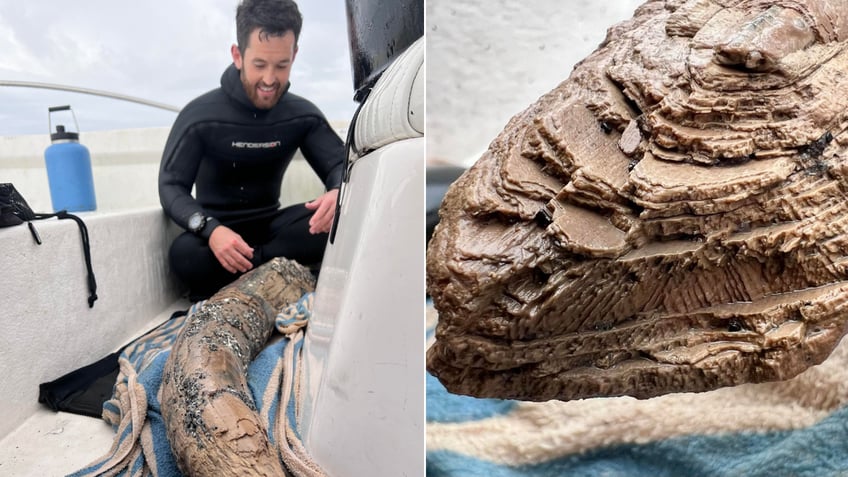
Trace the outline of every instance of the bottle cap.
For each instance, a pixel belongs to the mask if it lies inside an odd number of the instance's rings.
[[[79,137],[79,133],[76,132],[66,131],[64,125],[56,125],[56,132],[50,135],[52,141],[63,140],[67,140],[78,141]]]

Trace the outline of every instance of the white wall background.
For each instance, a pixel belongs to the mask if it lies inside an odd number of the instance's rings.
[[[594,50],[604,38],[608,27],[630,17],[643,0],[619,0],[607,2],[579,0],[426,0],[427,70],[427,160],[471,165],[511,118],[568,77],[574,65]]]

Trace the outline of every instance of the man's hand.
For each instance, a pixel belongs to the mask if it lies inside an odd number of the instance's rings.
[[[244,273],[251,269],[253,265],[250,261],[253,256],[253,249],[243,240],[241,236],[226,226],[220,225],[214,229],[209,238],[209,245],[215,256],[221,265],[228,271],[234,274],[238,272]]]
[[[338,189],[332,189],[314,200],[305,204],[308,209],[315,211],[309,222],[310,226],[309,233],[316,234],[324,232],[329,232],[331,228],[335,212],[336,203],[339,191]]]

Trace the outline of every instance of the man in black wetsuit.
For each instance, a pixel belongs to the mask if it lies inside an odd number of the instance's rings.
[[[274,257],[282,256],[312,267],[320,265],[334,213],[336,199],[343,172],[344,146],[321,112],[309,101],[288,92],[290,71],[295,58],[302,19],[296,4],[290,0],[243,0],[236,10],[237,43],[231,50],[233,62],[222,75],[220,87],[193,100],[178,115],[165,146],[159,174],[160,201],[167,215],[187,231],[176,238],[170,249],[169,258],[172,269],[189,287],[193,300],[208,297],[243,273]],[[283,175],[298,147],[329,191],[312,201],[280,209],[279,198]],[[196,189],[196,198],[191,195],[193,185]]]

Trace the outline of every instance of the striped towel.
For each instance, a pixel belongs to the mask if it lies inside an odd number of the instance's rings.
[[[643,400],[626,397],[589,399],[567,402],[554,401],[537,403],[474,398],[449,394],[436,378],[427,375],[427,477],[526,477],[592,476],[663,477],[716,476],[811,477],[848,476],[848,340],[844,340],[827,361],[788,381],[737,386],[704,393],[679,393]],[[428,339],[432,341],[435,313],[428,309]]]
[[[205,302],[198,302],[191,307],[185,316],[173,318],[125,348],[119,359],[120,370],[112,399],[104,404],[103,417],[117,432],[111,449],[102,457],[69,477],[118,476],[181,477],[167,439],[158,396],[164,366],[174,342],[187,318],[201,308]],[[248,385],[272,443],[278,448],[283,465],[295,476],[319,477],[324,475],[319,466],[312,461],[302,444],[297,427],[300,386],[300,353],[303,343],[304,329],[311,314],[314,293],[307,293],[297,302],[280,311],[276,318],[277,329],[283,334],[282,339],[273,339],[248,367]]]

